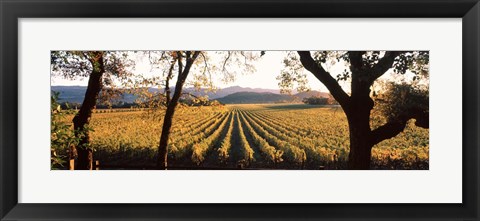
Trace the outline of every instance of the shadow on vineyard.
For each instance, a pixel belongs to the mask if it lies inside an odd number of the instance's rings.
[[[169,169],[206,169],[210,170],[223,169],[268,169],[323,170],[348,169],[348,126],[343,112],[327,106],[311,106],[303,104],[248,104],[244,105],[230,105],[222,107],[182,107],[174,119],[168,155]],[[91,133],[95,159],[101,170],[110,169],[156,169],[158,135],[161,131],[162,121],[152,121],[156,114],[148,111],[122,111],[98,111],[94,113],[91,124],[96,129]],[[372,149],[371,169],[428,169],[428,130],[415,127],[412,122],[399,136],[380,143]],[[67,123],[73,115],[64,119]]]

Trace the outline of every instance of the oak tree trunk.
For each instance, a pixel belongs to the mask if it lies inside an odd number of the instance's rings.
[[[168,145],[168,141],[169,139],[172,122],[175,111],[175,109],[178,103],[178,99],[179,98],[175,99],[175,94],[173,98],[169,103],[164,117],[162,129],[159,146],[159,156],[157,159],[157,166],[158,168],[163,170],[167,169]]]
[[[350,147],[349,157],[348,162],[348,168],[354,170],[367,170],[370,168],[371,156],[371,150],[373,146],[370,141],[369,136],[370,138],[370,132],[369,128],[365,128],[365,125],[360,125],[360,123],[349,123]],[[357,116],[352,116],[353,119]]]
[[[173,119],[175,111],[175,109],[178,104],[179,99],[182,93],[183,86],[187,76],[189,70],[186,69],[182,71],[183,64],[181,58],[177,58],[178,64],[179,73],[173,97],[170,100],[170,89],[166,87],[167,99],[167,109],[164,117],[162,129],[158,151],[157,164],[158,169],[165,170],[168,168],[168,142]],[[173,69],[173,63],[172,65],[168,77],[170,77]],[[169,87],[168,83],[170,79],[167,79],[167,87]]]
[[[164,118],[158,151],[157,164],[158,169],[166,170],[168,167],[167,158],[168,160],[168,142],[173,119],[175,111],[175,109],[182,94],[183,87],[190,70],[195,60],[199,54],[198,50],[197,52],[186,52],[185,55],[186,61],[185,68],[183,68],[182,57],[181,53],[177,51],[178,57],[176,60],[178,64],[178,75],[174,93],[172,98],[169,100]],[[171,77],[171,70],[173,70],[173,66],[171,66],[169,77]]]
[[[346,112],[349,126],[350,148],[348,164],[349,169],[356,170],[366,170],[370,168],[371,156],[371,152],[373,145],[371,141],[370,115],[374,105],[373,101],[369,96],[370,90],[368,85],[359,80],[355,81],[352,81],[352,94],[348,110]]]
[[[84,99],[81,107],[79,111],[73,119],[74,128],[76,137],[80,137],[81,138],[78,145],[76,149],[78,156],[78,160],[77,169],[82,170],[92,170],[93,166],[93,150],[89,146],[90,137],[89,135],[89,131],[84,128],[89,124],[92,113],[92,111],[95,106],[97,101],[98,95],[102,88],[102,76],[104,72],[103,52],[96,52],[93,57],[91,61],[93,68],[92,72],[90,75],[88,84]]]
[[[379,78],[389,70],[395,62],[395,58],[403,52],[397,51],[388,51],[374,66],[365,65],[364,58],[365,51],[352,51],[348,52],[348,60],[350,64],[351,80],[351,96],[347,95],[335,79],[320,65],[312,57],[310,51],[298,51],[303,67],[309,71],[326,86],[332,95],[342,107],[347,116],[349,127],[350,144],[349,161],[348,163],[349,169],[369,169],[371,160],[371,150],[374,145],[384,140],[394,137],[404,130],[408,120],[412,118],[416,119],[416,125],[420,127],[429,128],[429,117],[428,110],[411,110],[405,113],[403,119],[387,123],[377,128],[372,131],[370,127],[370,113],[373,108],[374,103],[370,96],[370,88],[375,80]]]

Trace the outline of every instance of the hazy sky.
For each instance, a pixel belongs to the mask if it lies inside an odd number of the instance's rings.
[[[282,61],[285,56],[285,52],[275,51],[267,51],[267,53],[258,60],[251,62],[256,68],[256,72],[249,74],[238,74],[235,81],[226,84],[220,80],[216,80],[215,85],[219,87],[239,86],[246,87],[259,88],[278,89],[278,81],[276,78],[283,67]],[[136,66],[133,72],[137,74],[144,73],[149,73],[156,72],[151,67],[147,59],[143,59],[137,56]],[[88,82],[87,78],[81,79],[71,80],[55,77],[51,79],[52,85],[79,85],[86,86]],[[325,91],[326,89],[313,75],[309,74],[309,84],[312,88],[312,89]],[[192,75],[190,75],[187,81],[192,79]]]
[[[256,61],[250,62],[255,66],[256,70],[254,73],[248,74],[238,74],[234,82],[225,83],[221,81],[220,75],[214,77],[215,86],[221,88],[232,86],[238,86],[256,88],[279,89],[277,77],[283,68],[283,60],[286,55],[286,51],[267,51],[266,54]],[[136,74],[157,75],[161,73],[159,69],[153,69],[147,58],[142,55],[132,55],[136,62],[135,69],[132,71]],[[73,80],[69,80],[58,77],[51,78],[51,85],[79,85],[86,86],[88,82],[87,78]],[[312,74],[305,70],[307,74],[310,88],[313,90],[318,90],[323,92],[327,91],[326,87],[317,79]],[[338,63],[336,64],[325,67],[334,77],[345,69],[345,63]],[[340,82],[345,91],[349,91],[348,83],[344,82]],[[220,58],[211,57],[213,63],[221,61],[214,61],[220,59]],[[191,73],[187,79],[187,82],[193,79]],[[176,76],[171,84],[172,85],[176,84],[175,83]],[[388,73],[383,78],[391,76]]]

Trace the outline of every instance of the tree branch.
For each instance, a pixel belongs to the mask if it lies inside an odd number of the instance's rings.
[[[179,81],[182,77],[183,69],[182,56],[180,51],[177,51],[177,57],[178,61],[177,59],[178,65],[178,74],[177,78]]]
[[[348,52],[347,52],[349,59],[351,75],[352,82],[351,83],[351,95],[352,97],[357,95],[358,91],[362,89],[359,88],[371,87],[369,83],[366,84],[362,83],[365,79],[368,79],[368,75],[365,71],[367,67],[364,65],[363,56],[366,52],[364,51],[350,51]]]
[[[165,81],[165,85],[166,101],[167,106],[170,102],[171,94],[169,81],[172,79],[173,74],[173,70],[176,62],[176,58],[174,58],[171,62],[171,63],[166,80]]]
[[[318,79],[325,85],[335,99],[345,108],[349,103],[349,97],[334,78],[320,65],[317,64],[311,56],[311,53],[308,51],[298,51],[299,57],[300,55],[300,60],[305,69],[309,71]]]
[[[199,51],[194,51],[194,53],[193,54],[189,60],[191,61],[190,66],[192,65],[197,58],[201,52]]]
[[[187,55],[186,63],[184,68],[183,67],[183,63],[181,62],[181,58],[179,58],[179,76],[177,81],[177,85],[178,85],[178,81],[180,81],[182,86],[186,79],[188,75],[190,70],[196,59],[200,53],[200,51],[195,51],[192,56],[190,51],[189,53],[188,51],[188,57]],[[183,70],[181,70],[182,68],[183,68]]]
[[[203,52],[200,52],[200,54],[203,58],[204,63],[205,67],[204,66],[203,74],[206,74],[208,70],[209,75],[211,76],[210,69],[208,66],[207,58],[206,57]]]
[[[391,68],[392,68],[394,61],[396,57],[403,53],[402,51],[386,51],[384,57],[379,60],[377,64],[372,67],[371,70],[370,81],[373,82],[384,74]]]
[[[411,114],[412,118],[416,120],[415,123],[416,126],[427,129],[429,128],[429,112],[430,111],[418,108],[417,108],[413,110],[412,109]]]
[[[350,51],[352,52],[348,52],[348,56],[350,61],[351,68],[359,70],[363,67],[363,54],[365,54],[365,51]],[[352,70],[352,72],[355,72],[355,70]]]
[[[227,51],[227,56],[224,61],[222,68],[222,72],[226,72],[226,66],[230,58],[231,54],[231,52],[229,51]]]
[[[403,131],[406,126],[407,121],[399,121],[397,122],[388,122],[385,124],[377,128],[371,132],[371,141],[374,146],[384,140],[392,138],[396,136]]]
[[[377,144],[382,141],[388,139],[392,138],[396,136],[404,130],[409,119],[416,119],[415,125],[419,127],[425,128],[429,128],[429,115],[428,111],[416,110],[412,111],[408,111],[405,116],[401,117],[401,120],[388,122],[372,131],[371,136],[371,140],[373,143],[373,145]]]
[[[181,52],[177,52],[178,58],[179,71],[179,75],[178,75],[175,89],[174,94],[170,102],[169,106],[171,105],[176,106],[179,99],[182,93],[184,83],[189,73],[190,69],[198,56],[200,53],[200,51],[195,51],[191,57],[190,56],[191,52],[189,52],[189,55],[186,61],[185,67],[183,69],[183,64],[181,60]]]

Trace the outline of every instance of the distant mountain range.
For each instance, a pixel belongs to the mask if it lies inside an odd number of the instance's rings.
[[[324,93],[316,91],[310,91],[308,92],[303,92],[292,95],[271,93],[272,92],[237,92],[226,96],[221,98],[215,99],[220,102],[226,104],[243,104],[266,103],[284,103],[301,102],[304,98],[313,96],[328,97],[328,93]]]
[[[198,91],[193,88],[184,88],[184,92],[192,94],[196,96],[203,96],[207,95],[212,100],[217,100],[225,104],[242,103],[268,103],[291,102],[301,102],[303,98],[314,96],[329,97],[328,93],[316,91],[302,92],[292,95],[280,94],[280,90],[276,89],[248,88],[250,87],[231,86],[226,88],[220,89],[214,92],[202,90]],[[51,86],[52,91],[60,92],[59,101],[61,102],[78,103],[82,103],[86,90],[86,86]],[[135,102],[136,96],[132,94],[124,94],[121,101],[127,103],[131,103]],[[148,89],[153,92],[157,91],[159,90],[155,88]],[[170,89],[174,92],[174,87]]]
[[[215,99],[220,102],[226,104],[242,104],[263,103],[284,103],[295,102],[296,100],[294,96],[290,95],[281,94],[277,94],[269,92],[238,92],[231,94],[221,98]]]

